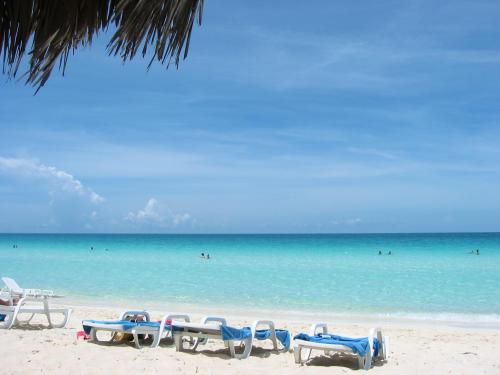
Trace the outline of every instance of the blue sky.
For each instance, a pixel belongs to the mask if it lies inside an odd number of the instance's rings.
[[[386,1],[244,2],[207,0],[202,27],[195,27],[189,56],[177,70],[156,64],[147,72],[147,61],[140,58],[126,64],[105,54],[106,35],[71,58],[64,78],[56,72],[36,97],[33,88],[5,78],[0,85],[0,232],[126,232],[195,233],[500,231],[500,28],[497,17],[500,7],[498,1],[410,2]]]

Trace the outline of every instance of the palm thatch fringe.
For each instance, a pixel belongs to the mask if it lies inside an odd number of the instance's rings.
[[[124,62],[133,58],[139,50],[143,57],[152,49],[152,57],[148,69],[155,60],[169,65],[173,60],[177,67],[181,57],[187,58],[192,28],[195,20],[201,25],[204,0],[0,0],[0,54],[3,58],[3,71],[10,77],[16,77],[23,58],[28,54],[29,58],[26,82],[37,87],[37,91],[45,84],[57,62],[63,76],[70,52],[74,53],[77,48],[91,45],[93,38],[111,25],[117,29],[108,44],[107,48],[109,55],[119,55]]]

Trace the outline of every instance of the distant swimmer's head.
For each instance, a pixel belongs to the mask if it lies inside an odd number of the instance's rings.
[[[382,255],[382,251],[379,250],[378,255]]]

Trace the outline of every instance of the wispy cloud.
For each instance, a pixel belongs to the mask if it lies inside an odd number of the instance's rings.
[[[77,179],[69,173],[58,169],[52,166],[47,166],[31,159],[15,158],[0,157],[0,171],[28,177],[45,179],[55,186],[66,192],[74,194],[87,199],[94,204],[99,204],[104,202],[104,198],[89,188],[85,186]]]

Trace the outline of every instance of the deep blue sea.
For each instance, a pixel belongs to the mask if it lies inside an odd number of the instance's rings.
[[[349,314],[380,314],[390,316],[450,316],[468,314],[500,322],[500,233],[470,234],[459,234],[253,235],[66,235],[0,234],[0,275],[14,277],[21,286],[53,289],[74,298],[90,299],[109,304],[116,300],[153,301],[169,304],[191,304],[203,306],[235,306],[243,308]],[[210,253],[211,260],[201,259],[200,252]],[[481,255],[469,253],[478,248]]]

